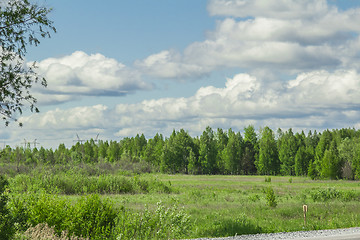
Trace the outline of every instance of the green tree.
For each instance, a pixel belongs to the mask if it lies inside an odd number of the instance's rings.
[[[38,75],[35,70],[36,66],[35,63],[30,66],[26,66],[24,58],[27,51],[27,45],[33,45],[37,46],[40,42],[40,38],[50,37],[50,32],[57,32],[53,26],[53,22],[48,19],[49,9],[31,3],[27,0],[12,0],[8,1],[3,1],[0,6],[0,90],[0,111],[7,126],[12,119],[16,121],[16,114],[22,114],[25,103],[29,105],[31,111],[35,112],[39,111],[36,105],[36,98],[31,95],[30,90],[34,83],[40,82],[42,86],[46,86],[46,80]]]
[[[104,141],[100,140],[98,143],[98,153],[99,161],[107,161],[108,159],[107,152],[107,148],[108,150],[109,145],[108,141]]]
[[[217,168],[220,174],[223,174],[225,171],[225,165],[224,152],[226,147],[228,143],[229,138],[227,134],[220,128],[218,128],[215,136],[217,144]]]
[[[347,138],[343,139],[339,147],[338,146],[339,156],[341,160],[344,164],[344,168],[342,170],[342,177],[346,178],[347,179],[354,179],[354,174],[356,167],[354,163],[356,162],[356,149],[357,145],[358,145],[354,139],[350,139],[349,137],[345,137]]]
[[[200,138],[199,160],[203,174],[216,174],[217,172],[216,158],[217,156],[216,141],[213,130],[208,126],[203,133]]]
[[[192,149],[189,150],[188,173],[193,174],[200,174],[201,172],[200,165],[198,161],[198,157],[196,155],[193,151]]]
[[[132,152],[133,154],[133,158],[140,158],[142,157],[145,150],[146,149],[147,141],[144,135],[144,134],[139,135],[138,133],[135,138],[133,140],[133,148]]]
[[[356,179],[360,179],[360,142],[358,141],[354,143],[354,157],[352,161],[352,170],[354,174],[354,178]]]
[[[235,133],[230,129],[229,128],[228,133],[229,138],[226,147],[223,152],[223,156],[225,164],[225,167],[226,173],[231,174],[238,174],[242,173],[242,169],[243,147],[243,141],[242,137],[240,133]]]
[[[107,155],[110,162],[115,162],[120,160],[121,156],[120,147],[118,142],[114,141],[110,141],[110,143],[107,149]]]
[[[244,147],[242,163],[242,168],[244,172],[244,174],[255,174],[257,170],[256,171],[255,163],[257,160],[259,151],[257,135],[255,131],[255,130],[254,126],[250,125],[249,126],[244,128],[244,138],[243,143],[244,141]]]
[[[87,162],[88,163],[97,162],[98,158],[97,153],[98,155],[97,145],[96,145],[94,140],[92,138],[90,141],[86,141],[83,145],[84,152],[83,153],[83,161]]]
[[[315,173],[318,175],[320,175],[322,171],[322,165],[323,167],[322,161],[326,150],[328,150],[333,139],[332,133],[328,130],[324,130],[326,131],[323,131],[320,137],[317,145],[315,149],[315,157],[314,161]]]
[[[300,146],[295,156],[295,165],[294,163],[295,175],[298,176],[305,176],[308,174],[308,170],[311,159],[311,157],[308,152],[304,146]]]
[[[332,141],[329,149],[325,150],[325,151],[321,164],[321,177],[325,178],[336,179],[340,179],[342,174],[342,171],[343,163],[339,157],[339,154],[337,149],[336,140]]]
[[[148,162],[156,166],[159,166],[161,161],[162,150],[164,145],[164,140],[162,134],[158,134],[158,133],[151,139],[149,139],[145,149],[143,159]]]
[[[194,148],[194,144],[192,139],[188,133],[183,129],[178,132],[174,131],[166,143],[164,149],[161,161],[161,169],[163,172],[178,173],[187,173],[188,171],[189,160],[190,152]]]
[[[278,143],[279,159],[281,163],[281,174],[284,175],[295,175],[295,157],[298,149],[297,140],[293,133],[291,127],[288,131],[281,135],[279,139],[278,138]]]
[[[58,148],[55,150],[54,154],[55,160],[57,163],[66,164],[70,159],[70,155],[68,149],[67,150],[64,143],[60,144]]]
[[[277,147],[275,139],[273,132],[269,127],[264,127],[266,128],[261,129],[260,133],[259,148],[259,158],[257,162],[256,163],[257,169],[259,174],[268,175],[275,175],[279,173],[280,169],[280,160],[279,162]]]

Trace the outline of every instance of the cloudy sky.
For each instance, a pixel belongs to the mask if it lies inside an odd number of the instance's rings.
[[[183,128],[193,136],[199,136],[206,127],[232,129],[238,131],[251,124],[258,128],[268,126],[273,129],[316,130],[353,127],[360,128],[360,1],[354,0],[184,0],[171,1],[167,0],[115,0],[99,1],[79,0],[39,1],[43,5],[54,8],[50,16],[59,31],[50,39],[46,39],[37,47],[30,48],[27,57],[28,62],[37,61],[38,71],[48,80],[48,88],[34,86],[33,93],[37,98],[41,114],[24,113],[19,119],[25,126],[20,129],[16,123],[0,129],[0,144],[20,145],[25,141],[38,141],[42,146],[56,148],[61,142],[70,148],[78,134],[82,140],[98,137],[103,140],[119,140],[124,137],[143,133],[150,138],[159,133],[169,136],[172,130]]]

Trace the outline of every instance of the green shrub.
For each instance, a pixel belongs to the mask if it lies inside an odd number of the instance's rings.
[[[37,225],[43,223],[47,224],[54,229],[57,236],[61,236],[63,231],[68,231],[71,236],[73,235],[92,238],[90,239],[105,239],[109,237],[113,227],[114,227],[117,214],[117,212],[109,201],[102,201],[98,195],[91,195],[82,197],[79,201],[74,204],[72,204],[62,199],[56,195],[53,195],[44,192],[36,194],[30,194],[22,199],[17,199],[15,198],[11,205],[16,217],[14,218],[18,220],[19,230],[23,230]]]
[[[167,184],[162,182],[155,179],[151,179],[153,180],[149,180],[149,189],[148,189],[150,193],[164,193],[169,194],[173,192],[172,187],[171,189],[171,185],[170,181],[168,186]]]
[[[324,189],[318,189],[310,192],[311,197],[314,202],[325,202],[331,200],[338,199],[336,200],[344,201],[359,200],[359,194],[357,194],[353,191],[340,191],[334,188],[328,188]]]
[[[265,177],[265,180],[263,181],[267,182],[271,182],[271,177]]]
[[[250,201],[255,202],[260,200],[260,196],[257,194],[251,194],[253,195],[249,195],[248,198]]]
[[[274,209],[277,205],[276,197],[274,191],[271,187],[270,187],[266,189],[266,197],[267,205],[271,207],[274,207]]]
[[[137,177],[132,178],[123,176],[110,175],[90,176],[68,173],[51,174],[51,173],[46,172],[44,173],[40,173],[36,176],[31,176],[19,174],[11,180],[12,191],[19,193],[34,192],[39,192],[40,190],[44,190],[48,193],[55,193],[71,195],[92,194],[113,194],[136,193],[147,193],[151,192],[164,193],[171,193],[172,191],[171,186],[155,179],[151,179],[149,180]]]
[[[75,204],[70,216],[69,217],[68,227],[69,233],[74,234],[77,236],[84,236],[89,237],[92,239],[105,239],[109,237],[113,227],[115,226],[115,220],[117,216],[117,213],[112,204],[108,201],[102,201],[98,195],[90,195],[82,198]]]
[[[175,206],[166,208],[161,202],[159,202],[155,211],[151,211],[146,207],[144,211],[139,213],[134,213],[124,210],[119,214],[116,227],[113,234],[119,239],[177,239],[182,237],[186,237],[192,226],[189,219],[189,215],[185,213],[183,209],[179,209]]]
[[[8,182],[1,174],[0,177],[0,239],[4,240],[11,239],[15,232],[15,230],[13,218],[7,206],[8,198],[8,197],[6,193],[6,189],[9,183]]]
[[[247,234],[252,234],[261,233],[262,229],[257,225],[252,222],[245,214],[241,214],[241,215],[234,219],[230,218],[222,218],[216,217],[218,218],[211,223],[213,224],[208,225],[203,233],[201,233],[202,236],[221,237],[229,236],[233,236]]]
[[[23,208],[18,211],[23,213],[26,217],[27,224],[34,227],[38,224],[42,223],[46,223],[50,226],[54,226],[54,228],[57,234],[61,234],[62,231],[67,229],[66,223],[69,219],[70,215],[70,211],[72,207],[69,203],[64,200],[59,199],[56,195],[47,194],[44,192],[37,194],[32,194],[27,197],[22,201],[24,201],[20,206],[18,202],[18,207]]]

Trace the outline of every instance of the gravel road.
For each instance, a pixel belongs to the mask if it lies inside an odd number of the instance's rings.
[[[200,238],[196,240],[203,240],[207,239],[216,240],[356,240],[360,240],[360,227],[355,228],[341,229],[328,230],[306,231],[277,233],[265,234],[243,235],[231,237],[217,238]]]

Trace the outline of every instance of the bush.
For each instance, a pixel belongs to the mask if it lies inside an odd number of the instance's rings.
[[[325,202],[331,200],[338,199],[336,200],[344,201],[359,200],[359,194],[357,194],[353,191],[340,191],[334,188],[327,188],[325,189],[319,189],[315,190],[310,193],[311,197],[314,202]]]
[[[15,230],[13,218],[7,206],[8,197],[5,191],[9,183],[8,182],[1,174],[0,177],[0,239],[4,240],[11,239],[15,232]]]
[[[119,214],[116,227],[113,234],[119,239],[177,239],[182,237],[186,237],[192,226],[189,219],[189,215],[186,214],[183,209],[179,209],[175,206],[167,208],[160,202],[159,202],[155,211],[151,211],[146,207],[144,211],[139,213],[133,213],[123,210],[121,214]]]
[[[224,218],[226,219],[222,218],[212,221],[214,222],[209,226],[207,226],[207,228],[201,235],[205,236],[220,237],[229,236],[233,236],[247,234],[252,234],[261,233],[262,229],[257,225],[252,222],[245,214],[241,214],[241,215],[235,218],[236,219]]]
[[[133,178],[122,176],[111,175],[89,176],[77,174],[65,173],[55,174],[41,173],[36,176],[31,177],[31,176],[19,174],[11,180],[12,191],[19,193],[30,192],[39,192],[39,190],[44,190],[48,193],[55,193],[72,195],[75,194],[112,194],[135,193],[147,193],[151,192],[166,193],[171,193],[172,191],[171,187],[164,183],[155,179],[142,179],[136,176]]]
[[[42,193],[30,195],[20,200],[15,198],[11,205],[19,225],[19,229],[23,230],[29,227],[34,227],[40,224],[45,223],[53,229],[57,236],[61,236],[63,231],[68,231],[69,234],[81,237],[88,237],[92,239],[105,239],[109,237],[112,229],[115,225],[115,220],[117,215],[117,211],[113,207],[111,203],[107,201],[102,201],[98,195],[90,195],[82,198],[77,202],[74,205],[66,201],[61,199],[56,195],[52,195],[42,192]]]
[[[69,232],[74,234],[77,236],[84,236],[89,237],[92,239],[105,239],[109,237],[113,228],[115,224],[115,220],[117,216],[117,212],[109,201],[102,201],[98,195],[91,195],[81,199],[76,203],[69,219],[69,224],[68,228]]]
[[[30,226],[34,227],[41,223],[46,223],[50,226],[54,226],[55,232],[60,235],[62,231],[67,230],[67,222],[70,216],[70,212],[69,210],[73,207],[69,203],[64,200],[59,199],[56,195],[52,195],[42,192],[38,194],[34,194],[30,195],[22,200],[23,201],[19,200],[14,207],[14,211],[24,215],[27,222],[21,222],[25,227]]]
[[[270,186],[269,188],[267,188],[266,192],[266,196],[267,204],[268,206],[273,207],[275,208],[277,205],[276,197],[274,191]]]

